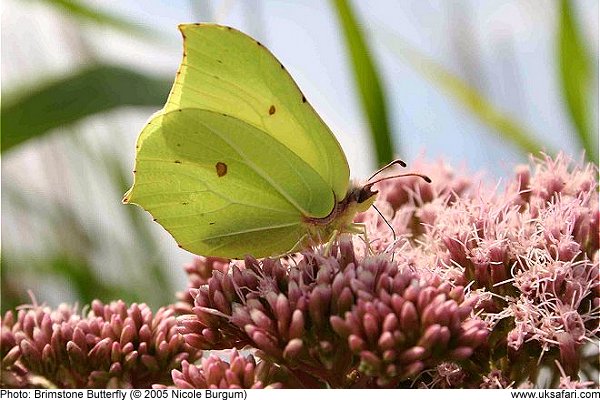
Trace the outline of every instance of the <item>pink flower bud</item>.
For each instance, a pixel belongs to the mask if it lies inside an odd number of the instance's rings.
[[[303,343],[301,339],[295,338],[297,339],[292,339],[286,346],[283,353],[283,357],[286,359],[293,359],[297,357],[300,352],[301,352],[303,347]]]

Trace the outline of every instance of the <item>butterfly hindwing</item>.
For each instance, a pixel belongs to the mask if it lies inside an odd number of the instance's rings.
[[[142,205],[162,225],[171,233],[182,247],[197,254],[207,254],[241,258],[248,253],[266,255],[290,250],[302,235],[302,215],[307,212],[302,207],[306,206],[327,214],[328,201],[334,201],[331,189],[315,171],[287,148],[262,131],[234,118],[209,111],[193,109],[182,109],[156,115],[145,129],[140,140],[136,163],[135,184],[128,196],[128,202]]]

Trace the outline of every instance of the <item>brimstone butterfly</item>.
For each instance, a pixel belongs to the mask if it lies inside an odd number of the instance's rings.
[[[175,238],[180,247],[198,255],[237,258],[250,254],[256,257],[278,255],[300,249],[308,244],[325,241],[337,232],[359,232],[361,227],[352,222],[356,214],[366,210],[374,203],[376,192],[371,190],[373,182],[362,187],[351,186],[349,179],[349,167],[344,153],[333,134],[311,106],[282,64],[258,42],[233,28],[209,24],[186,24],[179,27],[184,39],[184,55],[165,107],[152,116],[137,140],[133,187],[125,194],[124,202],[140,205]]]

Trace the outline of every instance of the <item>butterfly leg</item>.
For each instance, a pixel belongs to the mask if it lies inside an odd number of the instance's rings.
[[[373,253],[371,249],[370,242],[368,236],[366,225],[362,223],[352,223],[349,230],[351,234],[352,233],[357,234],[362,236],[362,238],[365,243],[367,247],[367,251],[368,255]]]
[[[336,230],[334,230],[326,243],[324,249],[324,255],[328,256],[331,252],[331,248],[334,242],[338,237],[340,235],[340,231]]]
[[[273,257],[279,258],[283,257],[283,256],[298,252],[306,248],[306,244],[312,245],[308,240],[310,237],[308,233],[306,233],[298,240],[290,250],[280,255]]]

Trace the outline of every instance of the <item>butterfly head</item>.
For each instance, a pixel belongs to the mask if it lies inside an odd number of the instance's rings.
[[[378,191],[372,189],[372,184],[367,184],[362,186],[355,186],[350,189],[345,199],[348,205],[355,209],[357,213],[366,211],[374,202],[378,193]]]

